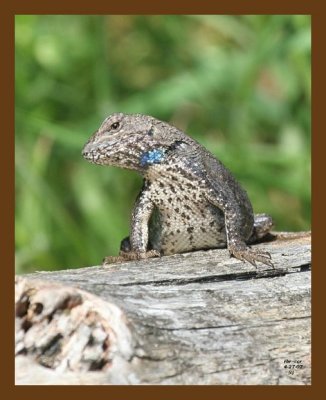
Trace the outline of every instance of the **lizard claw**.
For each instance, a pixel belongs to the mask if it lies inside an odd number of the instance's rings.
[[[241,246],[240,248],[236,247],[237,248],[231,247],[229,250],[231,254],[232,255],[237,258],[243,261],[246,261],[253,265],[253,266],[257,268],[257,264],[256,263],[257,261],[274,268],[274,265],[271,260],[272,258],[270,253],[268,252],[257,250],[253,250],[245,246]]]
[[[156,250],[151,250],[146,252],[129,251],[131,252],[120,251],[119,256],[108,256],[104,258],[102,265],[104,266],[115,263],[120,263],[129,261],[145,259],[149,258],[158,257],[160,256],[160,252]]]
[[[256,268],[257,268],[257,265],[255,261],[253,260],[247,260],[248,262]]]

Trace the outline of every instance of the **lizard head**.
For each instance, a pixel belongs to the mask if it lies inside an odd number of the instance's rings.
[[[118,166],[123,168],[136,170],[142,172],[151,165],[163,162],[175,148],[184,143],[191,143],[192,139],[176,128],[164,122],[158,120],[150,116],[139,114],[132,114],[114,113],[105,119],[100,127],[91,137],[85,145],[82,152],[83,157],[89,161],[96,164]]]

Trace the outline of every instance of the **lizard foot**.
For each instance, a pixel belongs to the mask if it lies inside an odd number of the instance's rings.
[[[103,265],[104,266],[109,264],[125,262],[134,260],[138,260],[156,257],[160,257],[160,253],[156,250],[151,250],[146,252],[129,251],[131,252],[120,251],[119,256],[108,256],[104,258],[102,266]]]
[[[274,265],[271,260],[271,256],[269,252],[257,250],[253,250],[245,246],[241,246],[240,248],[236,247],[236,248],[231,247],[230,249],[229,247],[230,254],[239,259],[239,260],[246,261],[250,263],[254,266],[257,267],[256,263],[257,261],[274,268]]]

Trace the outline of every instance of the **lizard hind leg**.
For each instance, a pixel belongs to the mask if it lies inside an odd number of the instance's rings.
[[[265,236],[269,234],[273,226],[273,218],[266,214],[255,214],[254,217],[254,226],[253,231],[247,243],[254,243],[265,237]]]
[[[125,238],[121,241],[120,246],[120,252],[130,252],[132,251],[131,246],[130,240],[129,236]]]

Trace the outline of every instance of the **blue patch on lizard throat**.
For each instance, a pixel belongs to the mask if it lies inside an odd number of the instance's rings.
[[[148,166],[154,164],[160,163],[165,157],[164,151],[159,149],[154,149],[143,153],[140,158],[140,165],[143,167]]]

